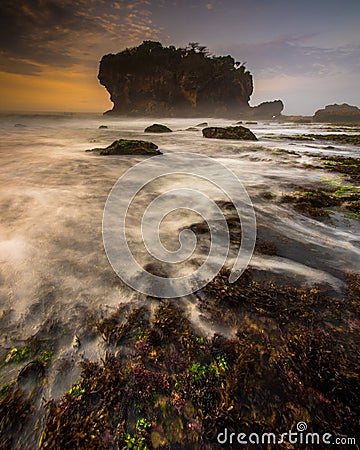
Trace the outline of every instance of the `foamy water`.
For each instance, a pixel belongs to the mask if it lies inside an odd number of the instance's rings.
[[[55,323],[62,342],[62,349],[57,359],[73,357],[72,338],[77,334],[82,340],[82,354],[92,358],[98,358],[103,352],[102,342],[87,340],[91,319],[105,315],[122,302],[140,302],[144,300],[118,278],[107,260],[102,241],[102,215],[107,196],[118,178],[143,158],[132,156],[101,157],[84,151],[88,148],[106,146],[118,138],[143,139],[156,143],[164,154],[175,152],[195,152],[215,158],[236,174],[247,190],[254,205],[260,238],[275,242],[282,256],[254,255],[250,265],[260,273],[271,273],[278,279],[298,285],[320,284],[336,293],[342,289],[345,271],[358,271],[360,264],[360,223],[339,214],[334,214],[331,221],[320,222],[297,213],[288,205],[264,198],[263,194],[268,191],[278,196],[297,187],[338,180],[337,174],[305,168],[303,164],[313,163],[309,153],[337,154],[360,157],[360,147],[335,145],[333,149],[326,149],[328,142],[300,142],[269,139],[270,135],[289,135],[324,132],[324,125],[300,125],[266,122],[248,125],[259,138],[258,142],[245,142],[210,140],[202,137],[201,128],[194,132],[186,129],[205,121],[214,126],[234,125],[230,120],[204,119],[127,119],[109,118],[98,115],[3,115],[0,120],[1,139],[0,146],[1,167],[0,192],[0,307],[3,314],[1,321],[1,343],[5,349],[31,336],[44,333]],[[180,230],[198,220],[190,215],[163,222],[162,239],[171,247],[176,241]],[[76,378],[77,369],[61,380],[55,363],[49,395],[59,396]],[[158,180],[154,188],[158,194],[174,186],[186,186],[196,189],[199,181],[179,178]],[[187,298],[184,302],[194,323],[208,333],[214,332],[200,321],[195,299]],[[144,128],[154,122],[164,123],[175,132],[161,135],[143,133]],[[142,214],[153,193],[142,193],[137,203],[138,214]],[[145,265],[152,261],[145,253],[139,253],[138,260]],[[295,150],[296,154],[275,152],[271,149]],[[129,227],[136,239],[136,219]],[[219,193],[214,192],[214,200],[224,200]],[[229,254],[228,265],[235,255]],[[99,129],[99,125],[106,125],[108,129]],[[200,248],[197,257],[204,255]]]

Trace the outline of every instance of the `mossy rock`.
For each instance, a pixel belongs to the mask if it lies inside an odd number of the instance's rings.
[[[241,126],[236,126],[234,127],[207,127],[202,130],[203,136],[207,138],[228,139],[247,140],[251,140],[256,141],[257,139],[255,135],[248,128]]]
[[[172,130],[166,126],[161,124],[155,124],[148,126],[144,131],[144,132],[159,133],[165,133],[172,132]]]
[[[103,148],[95,148],[89,151],[95,152],[101,155],[148,155],[153,156],[163,154],[158,150],[158,146],[148,141],[120,139],[115,141],[107,147]]]

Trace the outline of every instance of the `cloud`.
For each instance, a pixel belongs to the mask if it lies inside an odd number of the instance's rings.
[[[280,75],[297,76],[297,75],[319,77],[333,75],[339,75],[343,73],[359,73],[360,63],[360,45],[353,45],[339,46],[335,48],[327,48],[302,44],[304,40],[311,38],[310,34],[296,37],[286,36],[280,36],[273,40],[267,42],[236,45],[230,46],[230,51],[238,58],[246,59],[248,68],[258,77],[263,78],[276,77]]]
[[[2,0],[0,7],[0,57],[3,70],[11,73],[38,74],[42,65],[49,65],[53,67],[64,68],[79,64],[85,64],[94,65],[103,54],[122,49],[126,46],[136,45],[144,39],[158,38],[159,30],[154,27],[151,20],[150,2],[148,0],[107,2],[103,0],[63,0],[59,2],[55,0]]]

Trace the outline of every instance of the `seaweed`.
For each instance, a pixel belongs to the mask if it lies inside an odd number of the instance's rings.
[[[360,183],[360,158],[356,158],[339,156],[324,156],[320,158],[324,163],[322,167],[329,171],[334,171],[339,173],[345,175],[350,178],[350,180],[356,183]]]
[[[264,255],[266,255],[273,256],[278,255],[278,249],[275,243],[274,242],[257,238],[256,242],[255,251]]]
[[[360,217],[360,190],[357,186],[340,185],[336,184],[334,185],[330,185],[325,189],[318,189],[306,190],[303,188],[295,192],[285,194],[280,198],[280,202],[285,203],[291,203],[297,211],[314,218],[329,217],[329,210],[323,208],[335,208],[340,211],[343,211],[346,215],[356,219]]]
[[[315,141],[315,140],[335,142],[341,144],[360,145],[360,134],[304,134],[302,135],[269,135],[264,137],[271,139],[280,139],[298,141]]]
[[[127,338],[136,334],[137,327],[142,324],[145,319],[145,314],[146,310],[143,308],[136,308],[126,317],[124,322],[120,324],[121,317],[124,312],[124,308],[121,307],[112,315],[108,318],[103,319],[96,322],[95,325],[105,342],[110,345],[118,345]]]
[[[30,400],[26,398],[23,391],[21,389],[17,388],[15,384],[9,384],[2,387],[2,394],[0,397],[0,448],[5,450],[13,448],[13,445],[18,435],[21,431],[23,427],[29,419],[33,410],[33,406]]]
[[[223,269],[197,296],[201,310],[205,316],[215,310],[214,322],[224,324],[224,316],[235,318],[236,333],[231,338],[216,334],[209,338],[196,333],[181,306],[173,301],[160,301],[151,315],[136,308],[132,311],[120,307],[111,317],[105,328],[113,329],[130,322],[120,339],[111,340],[113,348],[100,363],[84,360],[80,378],[58,402],[52,401],[47,404],[47,417],[39,448],[140,449],[185,448],[217,448],[217,435],[226,427],[230,432],[259,433],[270,431],[276,435],[293,428],[297,421],[306,421],[318,433],[332,432],[338,435],[356,436],[359,392],[358,337],[356,331],[359,319],[360,279],[356,274],[347,274],[347,288],[342,299],[330,298],[318,288],[302,289],[256,281],[251,271],[247,271],[233,285],[228,282],[229,271]],[[277,448],[269,442],[267,448]]]
[[[298,191],[294,193],[288,194],[283,195],[280,201],[283,203],[292,203],[296,210],[311,217],[319,218],[320,217],[329,217],[329,212],[322,208],[329,207],[338,206],[342,203],[339,198],[332,194],[319,189],[309,191]]]

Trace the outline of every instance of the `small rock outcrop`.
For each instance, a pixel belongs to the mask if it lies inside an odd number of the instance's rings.
[[[250,129],[242,126],[237,126],[233,127],[207,127],[202,130],[203,136],[207,138],[225,139],[248,140],[253,140],[253,141],[257,140],[256,136],[252,133]]]
[[[316,111],[313,117],[313,121],[318,122],[360,122],[360,110],[358,107],[349,105],[345,103],[344,104],[338,105],[339,104],[328,105],[324,108]]]
[[[165,133],[172,132],[172,130],[166,126],[161,124],[155,124],[148,126],[144,131],[144,132],[159,133]]]
[[[284,108],[284,103],[280,100],[275,100],[273,101],[263,102],[256,106],[251,108],[252,116],[255,118],[264,119],[268,119],[277,118],[281,116],[281,112],[282,112]]]
[[[99,153],[98,154],[102,155],[144,155],[153,156],[163,154],[158,150],[158,146],[148,141],[120,139],[115,141],[107,147],[103,148],[95,148],[87,151]]]

